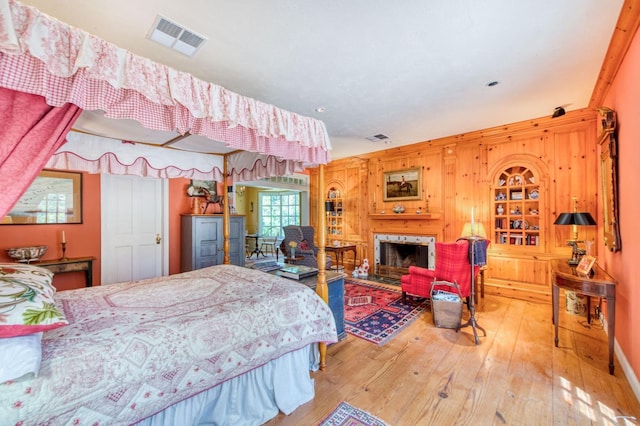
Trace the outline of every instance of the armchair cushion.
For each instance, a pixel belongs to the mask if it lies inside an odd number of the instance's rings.
[[[401,284],[404,302],[406,293],[422,297],[430,298],[431,283],[435,280],[452,282],[456,282],[460,288],[461,297],[469,297],[471,290],[471,266],[469,262],[468,250],[469,248],[468,241],[464,240],[460,240],[455,242],[437,242],[435,255],[436,259],[435,269],[432,270],[420,267],[414,266],[409,267],[409,274],[401,276]],[[477,275],[479,267],[475,265],[474,272]]]

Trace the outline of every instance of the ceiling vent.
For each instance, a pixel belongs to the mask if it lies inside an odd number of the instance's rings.
[[[163,17],[158,15],[147,37],[151,40],[177,51],[187,56],[193,56],[207,40],[207,39],[186,28]]]
[[[382,141],[386,142],[390,142],[390,141],[389,137],[383,134],[378,134],[367,137],[366,139],[372,142],[378,142]]]

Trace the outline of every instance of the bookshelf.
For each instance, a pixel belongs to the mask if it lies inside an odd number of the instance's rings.
[[[326,233],[329,238],[342,237],[343,235],[343,219],[344,221],[343,212],[344,200],[342,196],[342,191],[338,188],[331,186],[327,192],[327,196],[325,200],[325,209],[326,219],[325,223],[326,227]],[[329,204],[333,208],[326,208]]]
[[[492,188],[493,204],[492,214],[493,222],[493,243],[504,246],[517,246],[528,247],[541,245],[542,226],[540,205],[541,187],[539,179],[532,170],[525,166],[513,166],[499,172]]]

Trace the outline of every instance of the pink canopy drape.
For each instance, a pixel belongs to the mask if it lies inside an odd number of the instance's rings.
[[[81,112],[80,108],[71,104],[65,104],[59,107],[48,106],[43,97],[16,91],[0,87],[0,115],[4,121],[0,129],[0,182],[7,183],[2,185],[2,197],[0,197],[0,217],[4,217],[12,208],[36,177],[50,157],[64,142],[67,134]]]

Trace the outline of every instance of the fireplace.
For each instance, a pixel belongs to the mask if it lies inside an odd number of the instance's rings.
[[[395,235],[383,234],[374,234],[374,268],[375,274],[393,278],[398,278],[402,275],[407,273],[409,266],[420,266],[426,268],[433,269],[435,264],[435,236],[429,236]]]

